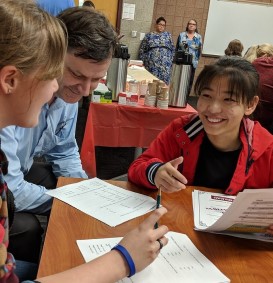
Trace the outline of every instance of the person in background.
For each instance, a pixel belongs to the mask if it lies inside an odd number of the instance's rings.
[[[258,123],[246,118],[253,113],[258,103],[259,75],[251,63],[237,56],[224,56],[213,64],[204,67],[197,79],[194,90],[198,96],[197,109],[198,114],[183,116],[174,120],[168,127],[163,130],[144,153],[131,164],[128,173],[128,180],[136,184],[152,189],[161,188],[161,190],[168,193],[175,192],[187,188],[185,184],[213,188],[221,188],[225,194],[234,195],[245,189],[266,188],[273,188],[273,136]],[[273,235],[273,225],[271,231]]]
[[[254,46],[250,46],[245,53],[243,57],[243,58],[251,63],[257,58],[257,53],[256,55],[257,46],[259,45],[252,45]]]
[[[184,32],[180,33],[177,40],[176,49],[177,50],[185,51],[185,48],[191,55],[192,53],[192,69],[191,73],[189,86],[188,95],[190,94],[193,83],[196,68],[197,68],[198,63],[201,56],[202,44],[202,37],[198,32],[197,26],[197,22],[195,19],[191,19],[187,24],[186,30]]]
[[[258,58],[263,57],[269,57],[273,56],[273,45],[268,43],[263,43],[265,44],[258,45],[254,45],[248,48],[248,49],[244,55],[243,58],[250,62],[251,63]]]
[[[256,51],[257,58],[252,63],[255,68],[259,74],[259,80],[260,100],[258,105],[256,109],[253,114],[254,119],[260,122],[262,126],[266,128],[273,135],[273,45],[269,44],[263,44],[257,46]]]
[[[89,96],[90,91],[96,88],[99,82],[105,75],[111,61],[117,38],[115,31],[105,16],[99,12],[88,7],[73,7],[62,12],[58,17],[66,27],[68,39],[68,46],[65,60],[63,77],[58,80],[59,88],[52,99],[42,107],[38,125],[34,128],[26,128],[18,126],[12,126],[4,128],[0,132],[2,147],[10,161],[10,167],[5,179],[15,198],[16,210],[14,221],[10,234],[10,244],[9,249],[17,259],[34,262],[38,262],[40,250],[41,232],[41,227],[39,223],[27,223],[25,217],[27,213],[49,215],[52,203],[52,198],[46,194],[47,190],[56,188],[57,178],[61,176],[87,178],[82,166],[75,136],[78,108],[78,101],[84,96]],[[33,160],[37,157],[44,158],[44,162]]]
[[[0,128],[6,127],[10,125],[17,125],[21,127],[33,127],[37,125],[42,106],[50,100],[59,87],[56,78],[62,76],[64,57],[66,53],[66,39],[62,28],[57,20],[39,8],[33,2],[24,0],[6,0],[0,2],[0,99]],[[65,282],[83,283],[88,282],[114,282],[143,269],[152,262],[158,256],[160,249],[166,245],[168,241],[164,235],[169,229],[163,225],[154,230],[154,225],[162,215],[166,213],[166,209],[162,207],[154,212],[141,224],[125,236],[116,248],[95,260],[66,271],[33,281],[24,282],[56,282],[60,283]],[[20,277],[15,276],[15,261],[12,255],[6,251],[9,239],[8,230],[7,187],[3,175],[7,173],[13,160],[7,161],[4,151],[0,148],[0,194],[1,198],[0,207],[0,235],[1,239],[0,250],[0,259],[1,263],[0,282],[15,283],[22,282],[21,274],[32,268],[27,262],[16,261],[16,272]],[[127,259],[131,259],[131,265],[127,264]],[[111,265],[111,268],[104,268]],[[28,44],[31,39],[31,45]]]
[[[240,40],[236,39],[233,40],[229,43],[227,48],[225,50],[225,55],[230,56],[238,56],[242,57],[242,52],[244,48]]]
[[[49,13],[54,16],[57,16],[59,13],[68,8],[76,6],[75,5],[74,0],[37,0],[37,5],[41,8]]]
[[[159,79],[163,81],[169,86],[170,81],[172,62],[174,54],[174,46],[171,34],[169,32],[165,31],[166,27],[166,21],[164,17],[160,17],[156,20],[155,31],[146,34],[141,43],[139,51],[139,59],[143,61],[144,67],[151,73]]]

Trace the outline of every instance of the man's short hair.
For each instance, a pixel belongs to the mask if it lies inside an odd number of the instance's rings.
[[[74,7],[65,10],[58,15],[58,17],[65,25],[67,30],[68,40],[68,52],[73,54],[78,57],[85,59],[92,59],[98,62],[106,59],[112,57],[117,41],[117,35],[113,27],[107,18],[100,12],[96,10],[89,7]]]

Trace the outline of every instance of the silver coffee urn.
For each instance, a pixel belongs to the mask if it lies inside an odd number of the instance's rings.
[[[192,55],[188,53],[186,45],[182,50],[176,51],[173,62],[172,71],[169,89],[169,106],[180,107],[187,107],[187,101],[189,93],[190,78],[191,74],[192,62]]]
[[[127,69],[128,67],[128,60],[130,56],[128,52],[128,48],[126,45],[118,43],[116,47],[115,52],[113,57],[109,68],[107,72],[106,83],[107,87],[112,91],[112,100],[117,102],[118,98],[118,94],[126,90]]]

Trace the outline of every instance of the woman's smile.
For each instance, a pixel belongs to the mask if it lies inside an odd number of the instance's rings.
[[[213,123],[211,124],[216,124],[217,122],[217,124],[226,120],[227,119],[215,118],[211,118],[213,117],[204,116],[207,118],[208,122]]]

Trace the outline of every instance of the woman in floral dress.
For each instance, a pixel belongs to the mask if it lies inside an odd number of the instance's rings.
[[[172,38],[169,32],[165,31],[166,25],[166,21],[164,17],[159,17],[156,21],[156,26],[155,24],[156,31],[152,32],[146,34],[140,46],[139,55],[139,59],[142,60],[144,65],[147,70],[159,79],[163,81],[168,85],[170,81],[172,63],[174,52],[174,46]]]

